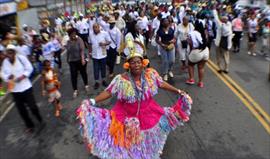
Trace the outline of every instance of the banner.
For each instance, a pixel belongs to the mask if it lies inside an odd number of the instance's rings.
[[[17,9],[17,6],[15,2],[12,2],[8,3],[4,3],[0,4],[0,17],[3,16],[10,14],[16,13]]]

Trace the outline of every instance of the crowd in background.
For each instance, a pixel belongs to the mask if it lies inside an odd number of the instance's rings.
[[[62,107],[60,101],[61,94],[58,90],[60,86],[58,76],[63,73],[62,63],[67,62],[69,66],[73,91],[73,97],[76,98],[80,92],[77,87],[78,71],[83,79],[86,93],[89,91],[89,83],[93,84],[94,89],[98,89],[101,85],[107,87],[106,77],[113,78],[115,74],[114,68],[120,57],[126,56],[126,49],[130,40],[135,41],[138,46],[137,51],[147,58],[147,54],[151,51],[161,58],[162,65],[159,71],[165,82],[174,77],[174,64],[179,61],[180,65],[179,71],[189,73],[186,84],[195,84],[194,73],[194,66],[198,65],[198,87],[203,87],[204,66],[209,58],[209,53],[216,53],[217,63],[219,67],[219,73],[229,73],[230,52],[239,53],[241,49],[241,43],[246,42],[242,40],[244,35],[247,36],[248,48],[247,54],[255,57],[259,51],[267,57],[269,53],[270,29],[269,12],[264,12],[252,8],[244,12],[234,9],[232,4],[227,4],[219,2],[211,3],[193,3],[174,5],[141,2],[133,5],[123,4],[103,4],[86,13],[72,13],[59,15],[52,22],[45,18],[40,21],[41,26],[40,30],[34,30],[26,24],[23,25],[20,35],[8,35],[0,39],[0,59],[1,71],[0,96],[5,95],[7,88],[13,95],[18,109],[28,128],[34,127],[25,109],[22,108],[21,103],[27,103],[31,108],[32,112],[42,124],[41,117],[36,106],[32,92],[31,78],[38,74],[42,74],[43,82],[42,87],[44,95],[48,95],[49,101],[55,104],[55,115],[59,117]],[[88,60],[92,60],[94,79],[88,81],[87,66]],[[259,48],[255,47],[258,39],[263,41]],[[61,56],[63,52],[67,53],[64,61]],[[27,95],[29,99],[23,99]]]

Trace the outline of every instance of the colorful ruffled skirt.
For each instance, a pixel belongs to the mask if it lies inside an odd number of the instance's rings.
[[[76,112],[79,120],[80,120],[80,126],[81,132],[90,153],[102,159],[159,159],[166,141],[168,134],[178,126],[189,120],[190,113],[192,101],[188,95],[182,95],[178,100],[174,106],[170,107],[164,107],[164,113],[161,117],[157,124],[153,127],[145,130],[141,130],[139,126],[139,121],[136,121],[136,117],[134,118],[128,118],[123,124],[117,120],[115,116],[115,112],[111,110],[99,108],[92,106],[88,100],[84,100]]]

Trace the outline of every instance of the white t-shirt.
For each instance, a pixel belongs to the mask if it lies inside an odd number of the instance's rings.
[[[166,17],[170,16],[170,12],[162,12],[161,15],[162,13],[162,18],[168,18]]]
[[[63,21],[62,19],[58,17],[59,18],[55,19],[56,26],[57,25],[62,25]]]
[[[53,41],[50,41],[45,44],[42,44],[42,54],[45,59],[51,61],[54,59],[54,52],[56,51],[53,43],[51,42]]]
[[[53,39],[52,41],[53,47],[54,45],[54,50],[57,51],[59,51],[61,49],[61,45],[59,41],[57,39]]]
[[[13,92],[23,92],[28,89],[32,87],[31,81],[30,81],[28,77],[29,77],[33,70],[33,68],[31,64],[27,58],[25,56],[21,55],[16,55],[15,57],[15,61],[13,64],[6,58],[3,62],[1,72],[1,77],[7,82],[10,80],[8,79],[10,75],[14,75],[15,80],[23,75],[24,75],[28,78],[25,78],[19,82],[15,82],[14,88],[10,91]]]
[[[133,11],[135,12],[130,12],[129,15],[132,19],[136,19],[139,15],[137,11]]]
[[[107,55],[106,51],[107,47],[102,47],[98,44],[100,43],[111,42],[110,36],[109,36],[107,32],[104,31],[100,31],[100,33],[96,34],[93,32],[90,33],[90,35],[89,40],[92,46],[92,58],[97,59],[102,59],[107,57]]]
[[[194,30],[194,25],[193,27],[192,23],[188,23],[188,26],[186,27],[182,24],[180,24],[178,25],[176,35],[177,33],[177,39],[178,37],[179,41],[187,40],[189,33]]]
[[[86,19],[82,19],[84,20],[78,21],[76,26],[80,34],[87,34],[89,29],[89,25]]]
[[[200,45],[201,44],[203,43],[201,34],[197,31],[196,30],[192,30],[194,31],[189,32],[189,36],[192,41],[193,45],[193,48],[198,48]]]
[[[113,48],[117,48],[117,50],[119,49],[121,42],[121,35],[122,35],[120,31],[117,27],[113,27],[115,28],[109,30],[108,33],[111,39],[111,42],[110,47]]]
[[[152,27],[154,31],[154,33],[156,33],[160,26],[160,21],[156,16],[153,20],[152,25]]]
[[[257,26],[258,24],[257,19],[252,19],[254,20],[250,19],[248,21],[248,26],[249,28],[248,29],[250,33],[256,33],[257,31]]]
[[[102,19],[99,23],[101,27],[102,30],[104,31],[108,31],[110,28],[110,24],[106,22],[103,20]]]
[[[96,19],[94,17],[93,20],[89,19],[88,22],[89,20],[89,33],[93,31],[93,26],[96,22]]]
[[[126,13],[126,11],[124,10],[120,10],[119,13],[122,18]]]
[[[17,50],[18,53],[25,56],[26,57],[30,55],[31,55],[30,49],[27,45],[23,45],[21,46],[17,46],[16,50]]]
[[[145,30],[148,31],[149,30],[148,27],[149,22],[147,17],[145,16],[143,17],[138,17],[138,22],[137,22],[139,27],[141,30]]]

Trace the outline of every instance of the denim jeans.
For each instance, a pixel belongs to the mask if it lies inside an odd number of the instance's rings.
[[[173,49],[169,51],[165,50],[164,48],[160,47],[161,58],[162,62],[162,73],[163,75],[168,74],[169,71],[171,71],[173,66],[175,62],[175,49]]]
[[[101,72],[101,76],[103,80],[106,76],[106,58],[100,59],[94,59],[93,57],[93,62],[94,74],[94,78],[97,82],[99,79],[100,72]]]

